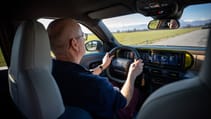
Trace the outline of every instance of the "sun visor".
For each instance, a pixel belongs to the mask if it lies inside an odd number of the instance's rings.
[[[124,15],[130,13],[132,13],[132,11],[128,8],[126,6],[120,5],[116,5],[114,6],[102,9],[92,12],[89,13],[88,16],[93,19],[101,19],[113,17],[118,16]]]

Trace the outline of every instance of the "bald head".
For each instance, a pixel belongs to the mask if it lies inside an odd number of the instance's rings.
[[[55,55],[65,55],[66,51],[68,48],[68,43],[69,39],[76,37],[82,32],[79,24],[74,20],[70,18],[66,18],[62,19],[57,19],[50,23],[47,29],[49,36],[50,40],[51,48]]]

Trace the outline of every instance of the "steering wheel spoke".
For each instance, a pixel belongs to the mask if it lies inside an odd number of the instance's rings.
[[[116,55],[113,59],[111,64],[110,66],[106,71],[108,78],[112,80],[117,82],[118,83],[122,83],[120,84],[124,83],[127,77],[128,70],[130,66],[130,65],[133,61],[133,60],[137,59],[136,60],[140,58],[140,55],[138,51],[134,48],[126,46],[120,46],[113,48],[109,53],[112,57],[112,55]],[[117,52],[118,52],[122,50],[128,50],[132,52],[133,54],[133,59],[124,58],[120,57],[117,54],[116,56]]]

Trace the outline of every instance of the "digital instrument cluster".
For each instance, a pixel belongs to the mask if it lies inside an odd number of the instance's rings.
[[[154,51],[149,50],[143,51],[144,50],[140,51],[139,50],[141,58],[143,59],[144,63],[155,65],[172,66],[176,66],[178,69],[178,66],[180,66],[182,62],[181,63],[182,55],[183,54],[176,52],[170,52],[164,51],[166,52],[162,51],[164,52],[158,50]],[[133,52],[125,50],[123,51],[119,54],[119,57],[121,57],[129,59],[134,59],[134,55]]]
[[[193,57],[190,53],[182,51],[176,51],[158,50],[142,49],[138,49],[138,51],[140,55],[141,59],[143,59],[143,61],[146,65],[151,66],[166,68],[174,69],[179,70],[185,70],[189,68],[193,65]],[[132,51],[126,50],[122,50],[118,53],[118,57],[124,58],[132,60],[134,59],[134,53]]]
[[[166,67],[179,68],[182,64],[183,63],[182,60],[183,55],[181,53],[173,52],[168,52],[164,51],[166,52],[158,51],[143,51],[141,52],[140,53],[142,60],[143,58],[144,63],[152,65],[154,65]]]
[[[148,53],[144,53],[141,55],[143,60],[147,63],[160,64],[175,66],[176,66],[180,65],[179,59],[180,61],[180,55],[177,53],[166,53],[150,52],[146,52]]]

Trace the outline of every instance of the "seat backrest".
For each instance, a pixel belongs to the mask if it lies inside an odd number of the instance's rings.
[[[42,24],[38,22],[33,20],[29,20],[24,22],[19,26],[15,35],[13,44],[12,48],[11,63],[9,69],[8,77],[9,81],[10,94],[14,102],[18,108],[23,114],[26,118],[33,119],[55,119],[62,115],[65,110],[61,96],[57,85],[54,79],[51,74],[51,67],[50,46],[47,32]]]
[[[135,118],[140,119],[211,119],[211,65],[211,32],[210,30],[207,46],[206,53],[206,57],[200,72],[199,76],[192,79],[188,79],[173,83],[165,86],[161,88],[156,91],[145,101],[143,105],[139,111],[137,117]]]

